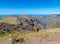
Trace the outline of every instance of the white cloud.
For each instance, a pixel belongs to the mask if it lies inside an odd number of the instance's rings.
[[[60,8],[47,8],[45,9],[0,9],[0,14],[60,14]]]

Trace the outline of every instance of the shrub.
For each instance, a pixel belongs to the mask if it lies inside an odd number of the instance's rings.
[[[4,36],[6,34],[4,32],[0,32],[0,36]]]

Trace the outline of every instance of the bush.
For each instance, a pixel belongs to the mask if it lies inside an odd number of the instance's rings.
[[[6,34],[4,32],[0,32],[0,36],[4,36]]]
[[[56,27],[60,27],[60,22],[56,22]]]

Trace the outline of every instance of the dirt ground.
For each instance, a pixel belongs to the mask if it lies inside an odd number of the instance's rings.
[[[19,43],[21,42],[14,43],[17,44],[60,44],[60,36],[55,36],[51,37],[39,37],[27,38],[23,39],[26,41],[23,43]],[[11,44],[13,43],[9,40],[2,40],[4,41],[0,41],[0,44]]]
[[[40,37],[36,37],[28,38],[24,38],[24,42],[23,43],[19,42],[15,43],[16,44],[60,44],[60,35],[56,34],[55,35],[46,37],[42,36]],[[0,44],[13,44],[11,43],[13,42],[8,39],[4,40],[2,40],[1,39]],[[56,27],[55,31],[52,29],[53,30],[48,30],[48,32],[50,31],[53,32],[51,31],[57,32],[60,32],[60,31],[57,31],[60,30],[60,28],[58,29]]]
[[[30,38],[26,39],[26,44],[60,44],[60,36],[55,36],[57,37],[38,37]]]

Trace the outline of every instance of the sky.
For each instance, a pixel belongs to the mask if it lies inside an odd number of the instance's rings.
[[[0,14],[60,14],[60,0],[0,0]]]

